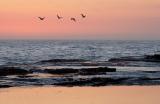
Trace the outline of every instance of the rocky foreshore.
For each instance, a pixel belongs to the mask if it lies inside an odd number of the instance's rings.
[[[155,55],[151,55],[137,56],[130,56],[126,57],[114,58],[109,59],[109,62],[124,61],[136,61],[149,62],[160,62],[160,54],[153,54]]]
[[[143,71],[145,70],[138,71],[134,70],[135,65],[137,67],[150,67],[154,68],[155,67],[159,67],[160,57],[159,53],[154,55],[134,56],[123,57],[117,58],[113,58],[107,61],[91,61],[79,59],[59,59],[43,60],[39,62],[31,64],[24,64],[8,65],[0,66],[0,88],[5,88],[19,86],[42,86],[46,85],[61,86],[97,86],[118,85],[160,85],[160,70],[156,69],[155,71],[153,70]],[[131,67],[131,70],[133,67],[133,70],[121,71],[117,69],[120,66],[126,67]],[[113,67],[116,66],[116,68]]]
[[[20,67],[15,67],[11,66],[13,67],[2,66],[1,68],[0,66],[0,76],[18,75],[22,75],[21,76],[34,73],[42,73],[57,74],[63,75],[68,74],[84,75],[92,75],[105,74],[107,72],[116,72],[116,68],[100,67],[96,67],[92,68],[88,67],[89,68],[82,68],[84,67],[80,68],[76,69],[77,68],[63,68],[55,69],[57,68],[49,69],[44,69],[45,67],[43,69],[43,67],[38,69],[38,67],[34,69],[30,69],[30,70],[23,69],[19,66]],[[30,67],[29,65],[28,67]]]
[[[55,69],[45,69],[45,72],[52,74],[62,74],[62,75],[66,74],[70,74],[83,75],[95,75],[106,74],[106,72],[116,72],[116,68],[101,67],[96,67],[94,68],[83,68],[79,69],[69,68]]]
[[[75,63],[73,62],[86,62],[88,60],[78,59],[52,59],[48,60],[43,60],[37,63],[58,63],[67,62],[67,63],[71,62]]]
[[[25,75],[30,73],[30,72],[26,70],[19,67],[11,67],[4,66],[0,67],[0,76],[14,75]]]

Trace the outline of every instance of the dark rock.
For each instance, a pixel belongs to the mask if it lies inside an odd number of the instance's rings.
[[[74,86],[101,86],[112,85],[116,84],[116,85],[125,83],[123,81],[127,80],[129,78],[120,78],[116,79],[110,78],[106,78],[96,77],[98,78],[83,79],[75,80],[71,81],[67,81],[59,83],[54,84],[54,85],[61,86],[73,87]]]
[[[80,63],[82,66],[100,66],[99,63],[95,62],[84,62]]]
[[[14,75],[24,75],[29,74],[29,71],[16,67],[0,67],[0,76]]]
[[[19,82],[20,81],[24,83],[28,82],[32,82],[35,83],[39,81],[39,79],[33,78],[12,78],[13,81],[18,81]]]
[[[50,60],[43,60],[39,62],[42,63],[52,63],[65,62],[85,62],[85,60],[79,59],[52,59]]]
[[[117,79],[113,78],[94,78],[90,81],[94,84],[91,86],[100,86],[113,85],[121,85],[119,84],[123,85],[124,84],[127,79],[128,81],[128,78],[115,78]]]
[[[116,72],[116,68],[100,67],[96,68],[84,68],[79,70],[79,74],[84,75],[92,75],[101,74],[99,73],[104,74],[107,72]]]
[[[126,61],[136,61],[149,62],[160,62],[160,55],[158,54],[154,54],[156,55],[152,55],[138,56],[132,56],[124,57],[116,58],[112,58],[107,61],[111,62],[115,62]]]
[[[158,54],[154,54],[156,55],[146,55],[145,58],[150,61],[153,62],[160,62],[160,55]]]
[[[143,71],[141,72],[150,73],[160,73],[160,71]]]
[[[160,80],[160,78],[155,78],[143,77],[145,78],[140,78],[140,80],[146,80],[144,81],[153,80]]]
[[[7,85],[0,85],[0,88],[9,88],[13,86]]]
[[[21,75],[20,75],[16,77],[23,78],[32,78],[33,76]]]
[[[60,86],[65,86],[69,87],[78,86],[83,86],[87,85],[88,81],[89,80],[81,79],[80,80],[76,80],[68,81],[57,83],[56,83],[53,85]]]
[[[94,75],[103,74],[107,72],[116,72],[116,69],[114,68],[102,67],[99,67],[95,68],[87,68],[77,69],[69,68],[55,69],[45,69],[45,72],[52,74],[63,74],[61,75],[66,74],[72,74],[87,75]]]
[[[116,58],[112,58],[107,61],[112,62],[126,61],[144,61],[144,57],[132,56],[127,56],[129,57],[124,57]]]
[[[78,73],[78,70],[76,69],[66,68],[62,68],[64,69],[45,69],[45,72],[52,74],[65,74]]]

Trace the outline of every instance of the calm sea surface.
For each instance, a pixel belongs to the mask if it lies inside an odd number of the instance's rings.
[[[67,41],[57,40],[59,41],[51,40],[46,41],[42,40],[17,40],[7,41],[1,40],[0,43],[0,65],[6,64],[9,63],[28,63],[37,62],[41,60],[56,59],[56,58],[61,59],[82,59],[98,61],[105,61],[109,59],[109,58],[127,56],[138,56],[148,54],[152,54],[158,51],[160,51],[160,41],[109,41],[111,40],[101,41],[79,41],[81,40],[75,41]]]

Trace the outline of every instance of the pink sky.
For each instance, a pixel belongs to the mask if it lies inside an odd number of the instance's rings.
[[[27,0],[0,0],[0,14],[1,12],[0,21],[0,38],[33,38],[66,39],[116,39],[148,38],[153,38],[160,39],[160,0]],[[64,20],[59,21],[56,17],[57,13],[63,16]],[[37,16],[45,16],[47,20],[43,21],[39,21]],[[80,13],[88,14],[86,19],[81,19]],[[70,17],[76,17],[78,21],[77,23],[70,21]]]

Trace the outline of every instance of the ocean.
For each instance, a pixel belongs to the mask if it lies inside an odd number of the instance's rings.
[[[81,59],[95,61],[106,61],[111,58],[121,57],[126,56],[137,56],[153,54],[159,51],[160,51],[160,41],[133,41],[103,40],[75,40],[25,40],[11,40],[3,41],[5,40],[0,40],[0,65],[5,65],[9,63],[30,63],[37,62],[42,60],[55,59]]]
[[[69,87],[74,86],[91,86],[126,85],[160,85],[160,61],[159,57],[160,47],[160,41],[136,41],[108,40],[0,40],[0,88],[12,87],[31,86],[65,86]]]

